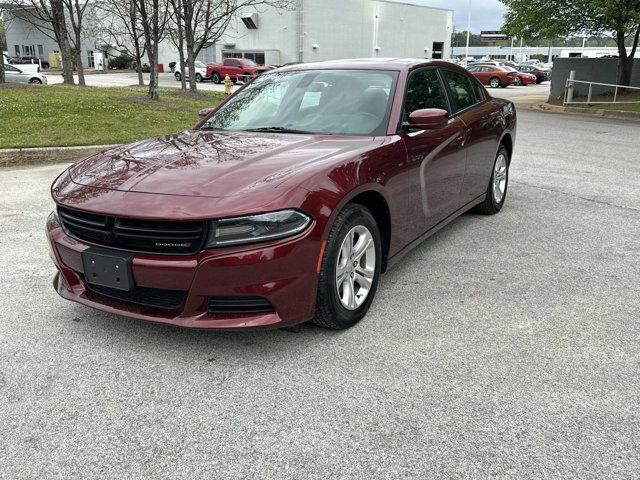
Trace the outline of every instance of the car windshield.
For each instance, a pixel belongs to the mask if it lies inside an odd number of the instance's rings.
[[[267,73],[257,78],[240,91],[218,110],[203,124],[202,129],[218,129],[238,131],[266,131],[298,133],[359,135],[385,135],[398,72],[370,70],[307,70],[301,71]]]
[[[197,61],[193,63],[196,68],[206,68],[206,66],[203,62]]]
[[[248,66],[257,66],[257,65],[253,60],[245,58],[246,59],[243,59],[244,64]]]

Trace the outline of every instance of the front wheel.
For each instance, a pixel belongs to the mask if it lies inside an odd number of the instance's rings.
[[[373,300],[380,275],[382,254],[380,233],[375,219],[369,210],[358,204],[349,204],[339,213],[331,229],[321,263],[315,317],[312,322],[320,326],[333,329],[346,329],[358,323],[366,314]]]
[[[491,177],[486,193],[484,201],[474,208],[475,212],[487,215],[497,214],[503,207],[505,200],[507,191],[509,175],[509,156],[505,147],[501,145],[495,159]]]
[[[519,76],[516,80],[516,85],[519,86],[523,86],[523,81]]]
[[[499,78],[498,77],[494,77],[490,79],[489,84],[492,88],[498,88],[501,86],[501,82]]]
[[[219,74],[215,72],[211,74],[211,79],[214,84],[218,84],[221,82],[221,78]]]
[[[181,81],[181,76],[180,72],[176,72],[174,76],[175,76],[176,81]]]
[[[29,80],[30,85],[31,84],[42,84],[42,81],[40,79],[36,78],[33,78]]]

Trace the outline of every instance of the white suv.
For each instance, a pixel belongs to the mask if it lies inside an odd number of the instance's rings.
[[[210,79],[207,75],[207,67],[205,63],[198,61],[194,61],[195,71],[195,79],[197,83]],[[174,76],[177,81],[181,81],[181,68],[180,64],[176,63]],[[189,70],[186,64],[184,68],[185,74],[185,78],[189,79]]]

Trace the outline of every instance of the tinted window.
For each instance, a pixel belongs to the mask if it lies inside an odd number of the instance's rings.
[[[470,107],[480,102],[483,98],[478,96],[477,83],[470,77],[463,73],[450,70],[443,70],[443,75],[454,103],[454,111],[457,112]]]
[[[18,69],[7,64],[4,64],[4,67],[5,71],[10,72],[21,72]]]
[[[435,69],[418,70],[411,74],[408,83],[404,110],[403,115],[403,122],[408,121],[409,114],[416,110],[433,108],[437,108],[450,111],[445,90],[439,77]]]

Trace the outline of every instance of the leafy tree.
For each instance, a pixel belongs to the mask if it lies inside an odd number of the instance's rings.
[[[550,38],[574,35],[609,35],[614,39],[619,53],[618,83],[629,86],[633,65],[633,61],[640,37],[640,0],[500,0],[509,8],[505,18],[504,31],[529,38]],[[630,40],[631,52],[627,53],[626,44]]]

